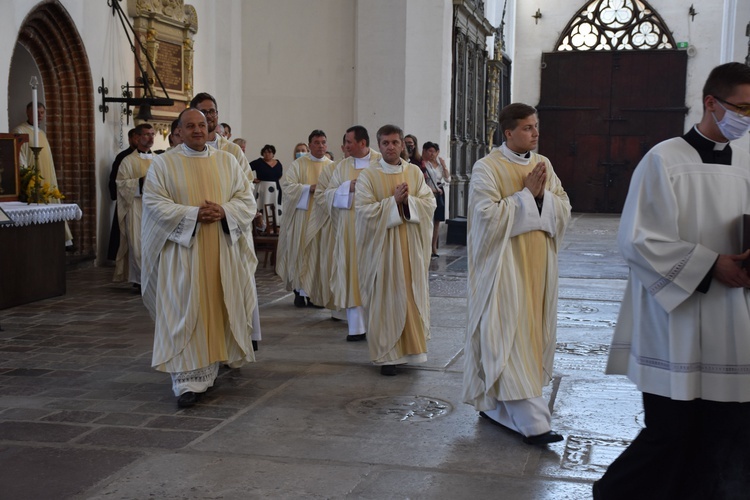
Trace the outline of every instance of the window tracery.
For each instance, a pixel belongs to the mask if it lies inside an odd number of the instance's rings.
[[[557,51],[620,50],[636,50],[675,49],[676,45],[672,36],[662,19],[647,2],[640,0],[592,0],[585,5],[568,24],[557,44]]]

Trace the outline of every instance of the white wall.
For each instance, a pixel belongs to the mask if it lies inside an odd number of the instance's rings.
[[[243,2],[241,39],[243,44],[242,65],[242,96],[237,105],[243,112],[242,127],[232,135],[248,140],[247,155],[250,160],[257,158],[263,145],[272,143],[277,149],[277,158],[286,166],[293,160],[293,146],[299,142],[306,142],[310,131],[321,128],[328,135],[329,149],[338,160],[342,158],[340,146],[344,131],[353,123],[354,73],[354,2],[350,0],[318,0],[314,1],[286,0],[250,0]]]

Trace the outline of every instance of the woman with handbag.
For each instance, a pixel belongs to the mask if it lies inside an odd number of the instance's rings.
[[[430,141],[423,144],[422,159],[422,165],[427,184],[431,189],[436,199],[437,205],[434,215],[434,222],[432,244],[432,259],[438,258],[438,239],[440,222],[445,221],[445,198],[444,187],[450,180],[450,171],[447,167],[444,162],[438,160],[438,155],[440,150],[438,144]]]

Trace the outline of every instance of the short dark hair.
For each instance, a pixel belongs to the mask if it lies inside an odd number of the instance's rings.
[[[218,107],[216,99],[210,94],[205,92],[197,93],[190,102],[190,108],[196,108],[198,104],[206,100],[211,100],[213,103],[218,112]]]
[[[136,128],[131,128],[128,132],[128,138],[130,139],[137,134]]]
[[[264,145],[260,152],[261,156],[262,156],[265,151],[269,151],[271,152],[275,155],[276,153],[276,149],[273,145],[267,144],[265,145]]]
[[[26,111],[30,111],[33,106],[33,101],[32,101],[28,103],[26,107]],[[38,101],[37,106],[37,108],[42,108],[46,110],[46,106],[40,101]]]
[[[737,86],[745,84],[750,84],[750,66],[737,62],[731,62],[714,67],[710,73],[703,88],[703,98],[709,95],[723,99],[725,99],[731,95]]]
[[[537,110],[532,106],[522,103],[513,103],[504,107],[500,112],[498,119],[500,134],[503,142],[505,138],[505,130],[514,130],[518,125],[518,121],[524,119],[537,113]]]
[[[325,132],[319,129],[316,129],[312,131],[308,137],[308,143],[312,142],[313,139],[317,137],[323,137],[327,139]]]
[[[179,119],[176,119],[172,121],[171,126],[171,133],[175,133],[174,132],[179,125]]]
[[[365,140],[367,148],[370,146],[370,140],[368,132],[366,128],[360,125],[354,125],[356,126],[349,127],[346,131],[346,133],[353,133],[354,135],[355,142],[359,142]]]
[[[225,123],[221,123],[221,124],[225,131],[229,131],[227,132],[231,133],[231,126],[229,124]]]
[[[376,135],[378,144],[380,144],[381,137],[387,135],[398,134],[403,143],[404,137],[403,130],[399,127],[392,124],[388,124],[383,126],[378,130]]]
[[[154,129],[153,125],[147,122],[137,125],[134,130],[136,134],[140,135],[142,134],[144,129]]]
[[[440,149],[437,143],[429,141],[428,141],[423,144],[422,150],[423,149],[424,150],[431,149],[435,149],[439,153]]]

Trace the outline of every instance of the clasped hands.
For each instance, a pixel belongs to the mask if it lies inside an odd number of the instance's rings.
[[[198,223],[208,224],[220,221],[225,218],[225,212],[223,208],[220,204],[206,200],[203,204],[199,206],[198,217]]]
[[[402,183],[395,186],[393,194],[395,201],[399,204],[403,204],[407,202],[409,193],[409,188],[407,183]]]
[[[535,198],[542,198],[547,179],[546,164],[543,162],[539,162],[529,174],[523,179],[524,187],[529,189],[529,190]]]

